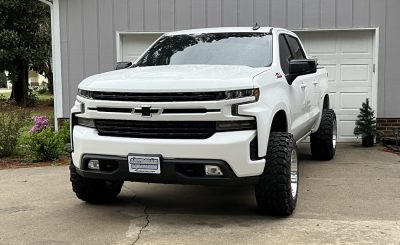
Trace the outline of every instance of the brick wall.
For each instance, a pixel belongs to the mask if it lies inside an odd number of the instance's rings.
[[[383,133],[382,137],[393,137],[393,128],[397,127],[398,129],[400,126],[400,118],[377,118],[377,130],[381,131]]]

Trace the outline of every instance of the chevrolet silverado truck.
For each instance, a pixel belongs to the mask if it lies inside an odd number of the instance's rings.
[[[70,166],[70,178],[73,189],[79,199],[91,203],[109,202],[117,197],[125,181],[156,183],[206,185],[253,185],[259,210],[269,215],[284,216],[291,215],[296,206],[298,195],[299,171],[296,144],[310,136],[311,151],[314,159],[331,160],[335,154],[337,133],[335,113],[329,107],[327,70],[317,67],[316,60],[307,55],[297,35],[285,29],[266,27],[257,28],[236,27],[232,28],[212,28],[180,31],[164,34],[147,49],[135,63],[118,63],[117,70],[88,77],[79,84],[76,101],[71,111],[72,162]]]

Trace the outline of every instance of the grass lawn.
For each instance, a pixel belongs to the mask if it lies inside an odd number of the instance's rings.
[[[48,101],[53,100],[53,95],[49,94],[38,94],[38,98],[39,102],[42,101]],[[7,90],[3,91],[4,90],[0,90],[0,98],[3,95],[6,99],[10,98],[11,94],[11,91]]]
[[[49,118],[53,118],[54,113],[53,100],[53,95],[49,94],[38,94],[38,99],[37,103],[34,107],[28,108],[25,109],[30,112],[32,116],[35,115],[45,115],[49,117]],[[3,97],[7,99],[11,97],[11,91],[7,90],[0,90],[0,97]]]
[[[0,97],[3,96],[6,98],[9,98],[11,94],[11,92],[7,90],[0,90]]]

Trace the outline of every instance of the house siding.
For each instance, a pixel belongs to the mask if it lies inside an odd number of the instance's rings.
[[[400,118],[400,80],[400,70],[397,66],[400,62],[400,50],[397,45],[400,38],[400,1],[396,0],[246,0],[60,0],[61,49],[62,59],[63,103],[63,111],[64,117],[68,117],[69,111],[74,102],[78,83],[84,78],[97,73],[112,70],[116,61],[116,32],[162,32],[193,28],[228,26],[251,26],[256,22],[263,26],[274,26],[292,29],[302,29],[307,28],[320,29],[367,28],[379,27],[379,43],[378,104],[378,118]]]

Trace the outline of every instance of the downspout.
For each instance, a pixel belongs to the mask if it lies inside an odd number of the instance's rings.
[[[54,106],[54,122],[55,128],[57,131],[59,127],[58,122],[58,118],[63,118],[62,91],[62,87],[61,64],[61,49],[60,26],[59,1],[60,0],[38,0],[41,2],[48,5],[51,11],[51,29],[52,51],[52,68],[53,72]]]

